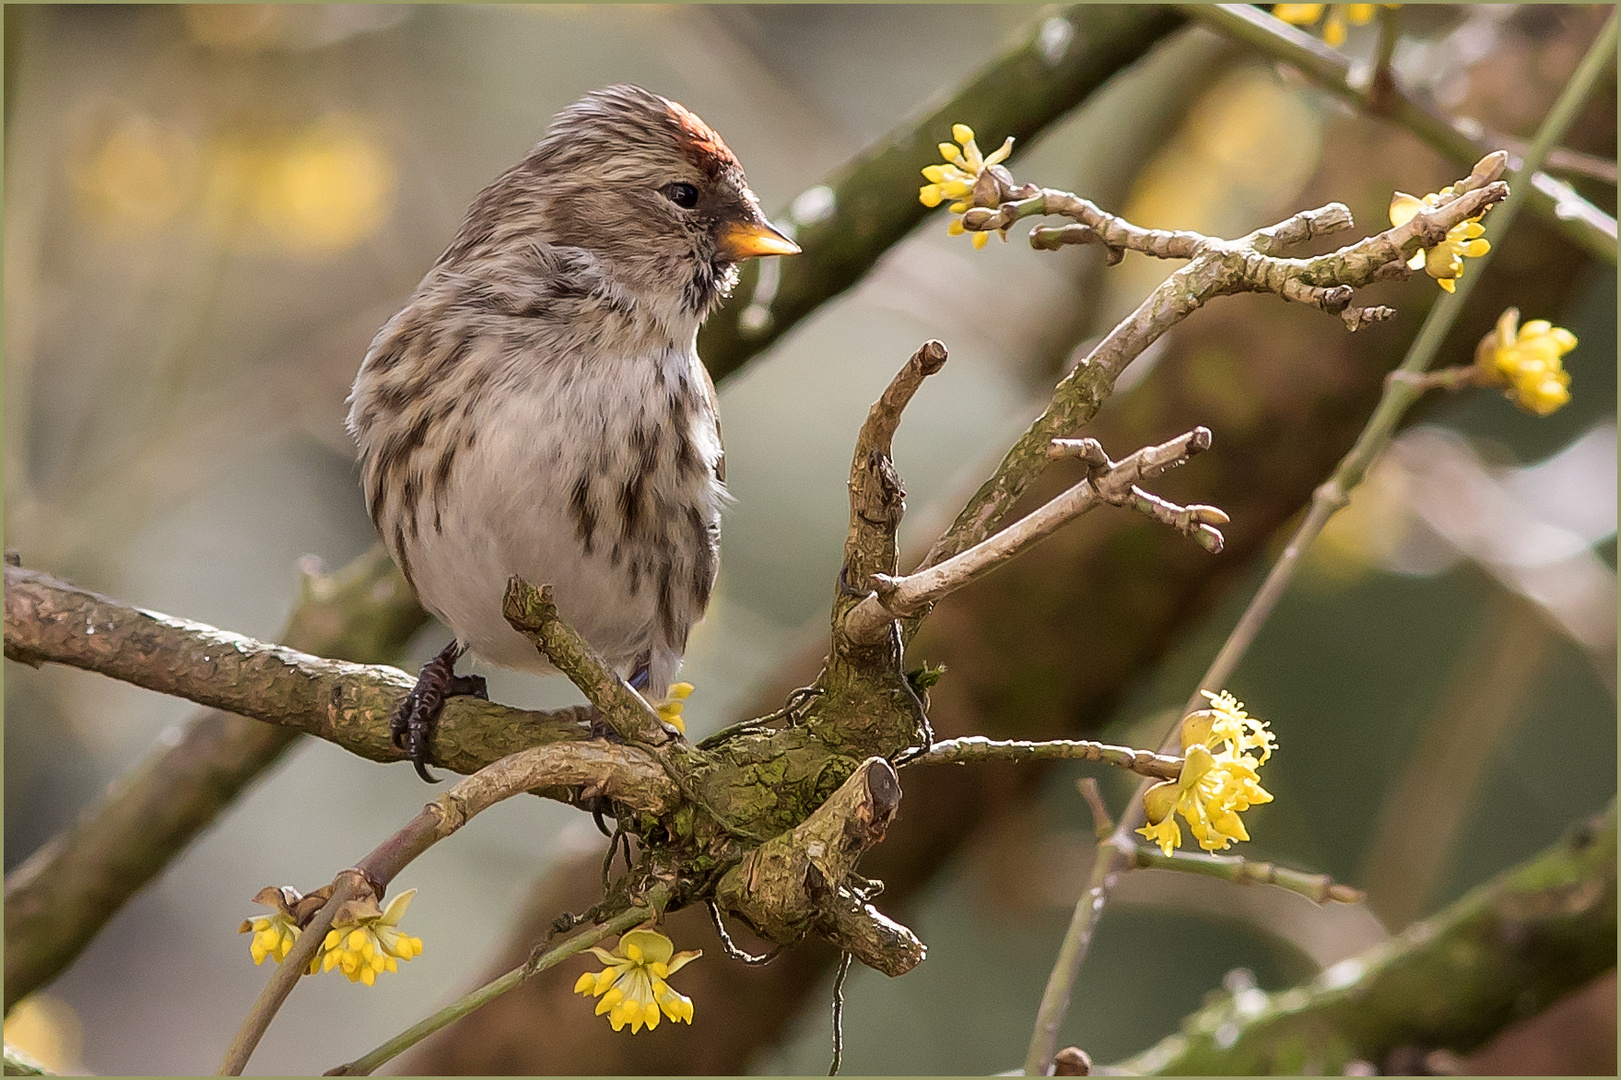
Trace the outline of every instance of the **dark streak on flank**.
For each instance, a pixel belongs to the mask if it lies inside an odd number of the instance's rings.
[[[583,472],[575,481],[570,494],[570,506],[575,522],[576,534],[581,541],[586,555],[591,555],[593,551],[593,539],[598,517],[590,500],[590,477]]]

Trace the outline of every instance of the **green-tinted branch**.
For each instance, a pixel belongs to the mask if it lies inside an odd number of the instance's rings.
[[[1186,872],[1241,884],[1268,884],[1296,893],[1319,904],[1330,902],[1359,903],[1366,898],[1362,890],[1335,882],[1326,874],[1304,872],[1276,866],[1269,862],[1249,860],[1239,856],[1222,856],[1175,851],[1168,856],[1155,847],[1138,845],[1133,857],[1133,865],[1138,868],[1162,869]]]
[[[1411,1045],[1468,1053],[1515,1020],[1531,1016],[1616,964],[1617,813],[1613,804],[1594,820],[1581,823],[1549,851],[1470,893],[1446,909],[1365,954],[1332,966],[1308,984],[1246,1001],[1240,1010],[1232,997],[1216,1002],[1183,1021],[1182,1032],[1120,1065],[1128,1074],[1337,1075],[1354,1061],[1379,1065],[1394,1048]]]
[[[927,104],[925,116],[910,118],[816,185],[827,191],[809,220],[792,220],[803,253],[778,263],[776,285],[768,297],[757,289],[759,269],[752,265],[733,299],[710,319],[700,335],[699,352],[718,381],[825,302],[857,283],[882,255],[932,212],[918,203],[919,168],[938,157],[937,144],[950,138],[953,123],[965,123],[983,131],[1027,141],[1054,123],[1180,25],[1182,17],[1160,6],[1079,5],[1056,11],[939,105]]]
[[[468,994],[359,1058],[331,1070],[327,1075],[369,1075],[378,1067],[435,1032],[513,989],[540,972],[584,951],[607,937],[620,934],[658,915],[671,897],[666,885],[656,885],[650,890],[645,904],[629,908],[605,922],[576,935]]]
[[[1350,82],[1350,58],[1253,6],[1234,4],[1185,4],[1176,6],[1189,16],[1292,66],[1335,95],[1406,128],[1456,164],[1466,165],[1498,147],[1488,139],[1461,131],[1443,112],[1390,78],[1362,87]],[[1587,251],[1613,265],[1617,257],[1617,220],[1587,201],[1565,182],[1536,170],[1527,186],[1534,211]]]

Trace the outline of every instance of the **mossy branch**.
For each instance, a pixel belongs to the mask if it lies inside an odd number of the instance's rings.
[[[1405,1044],[1468,1053],[1516,1019],[1532,1015],[1616,964],[1617,856],[1616,810],[1613,801],[1605,812],[1578,825],[1544,854],[1477,888],[1452,905],[1365,954],[1336,964],[1307,984],[1261,996],[1238,1009],[1228,996],[1184,1020],[1182,1032],[1119,1065],[1126,1073],[1227,1075],[1338,1074],[1357,1061],[1382,1066],[1388,1054]]]

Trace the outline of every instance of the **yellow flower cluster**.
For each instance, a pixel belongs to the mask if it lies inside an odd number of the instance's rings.
[[[693,1002],[669,986],[667,978],[691,961],[702,955],[701,951],[674,953],[670,939],[654,930],[631,930],[623,935],[613,953],[594,946],[590,951],[608,966],[602,972],[584,972],[575,984],[574,993],[601,998],[595,1009],[595,1015],[607,1014],[614,1031],[620,1031],[628,1024],[633,1035],[644,1026],[651,1031],[658,1026],[662,1015],[673,1021],[692,1024]]]
[[[1208,851],[1224,850],[1232,841],[1250,839],[1239,814],[1251,806],[1272,801],[1272,796],[1258,782],[1257,768],[1268,760],[1277,743],[1264,722],[1248,716],[1240,703],[1224,690],[1220,695],[1203,692],[1213,706],[1185,717],[1181,731],[1184,760],[1180,778],[1156,784],[1145,793],[1144,804],[1148,825],[1136,830],[1168,854],[1183,842],[1175,814],[1182,815],[1200,846]]]
[[[966,124],[954,124],[951,132],[957,144],[942,142],[937,147],[946,163],[926,166],[921,171],[928,183],[920,188],[919,200],[924,205],[933,209],[947,199],[956,200],[948,208],[953,214],[961,214],[971,206],[968,198],[985,168],[1000,163],[1010,155],[1014,140],[1010,135],[1001,147],[988,156],[983,156],[977,145],[973,130]],[[976,249],[983,248],[989,239],[989,232],[976,232],[972,239]],[[960,235],[965,231],[961,219],[956,219],[949,226],[950,235]]]
[[[1310,26],[1322,19],[1326,8],[1327,16],[1323,31],[1323,41],[1328,45],[1336,48],[1343,44],[1347,36],[1346,24],[1362,26],[1372,19],[1378,7],[1397,8],[1401,4],[1331,4],[1288,3],[1273,5],[1271,14],[1282,21],[1299,26]]]
[[[1505,395],[1519,407],[1538,416],[1547,416],[1569,401],[1570,374],[1562,367],[1562,357],[1578,344],[1574,334],[1545,320],[1534,320],[1518,327],[1519,309],[1509,308],[1500,317],[1495,329],[1482,340],[1476,354],[1476,363],[1482,383],[1506,386]]]
[[[399,960],[409,961],[423,951],[422,939],[399,932],[398,925],[417,890],[411,889],[397,895],[384,910],[379,910],[376,900],[369,896],[358,902],[328,931],[321,950],[311,962],[312,975],[318,962],[321,971],[339,969],[350,981],[373,985],[377,975],[385,971],[397,971]]]
[[[694,691],[694,685],[688,682],[680,682],[670,685],[665,698],[653,706],[662,722],[685,735],[685,722],[682,716],[684,700]]]
[[[399,960],[410,960],[423,952],[422,939],[399,932],[398,925],[417,890],[411,889],[396,896],[384,910],[371,895],[344,905],[306,971],[311,975],[336,968],[352,981],[372,985],[380,972],[397,970]],[[280,964],[302,934],[290,906],[302,898],[294,892],[290,898],[277,890],[266,890],[259,901],[279,908],[273,915],[244,920],[238,931],[253,934],[249,948],[257,966],[267,957]]]
[[[1481,257],[1490,250],[1489,242],[1481,238],[1484,232],[1479,214],[1451,228],[1446,238],[1434,247],[1415,254],[1407,265],[1414,270],[1422,268],[1447,292],[1455,291],[1455,280],[1461,276],[1464,257]],[[1426,195],[1421,199],[1396,191],[1389,208],[1389,216],[1393,226],[1405,225],[1422,209],[1431,209],[1440,205],[1442,196],[1451,195],[1454,189],[1449,185],[1439,193]]]
[[[279,964],[288,954],[302,932],[288,913],[279,911],[269,916],[255,917],[244,921],[238,932],[251,932],[250,951],[256,966],[261,964],[267,956]]]

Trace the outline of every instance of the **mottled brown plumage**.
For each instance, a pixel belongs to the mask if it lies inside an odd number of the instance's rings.
[[[690,628],[707,606],[718,564],[723,458],[713,386],[696,353],[697,327],[734,286],[740,258],[798,250],[766,224],[735,157],[716,133],[684,107],[633,86],[614,86],[589,94],[557,115],[542,142],[477,196],[456,236],[405,306],[377,334],[356,378],[348,424],[359,445],[367,507],[383,539],[428,609],[455,632],[457,645],[502,666],[545,672],[552,669],[501,616],[501,595],[511,574],[554,586],[560,612],[634,685],[661,697],[679,666]],[[441,656],[397,717],[396,730],[420,768],[427,756],[426,726],[446,690],[451,666]]]

